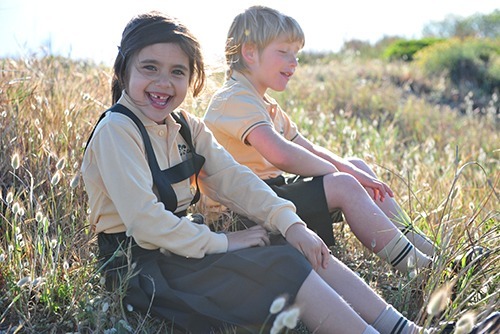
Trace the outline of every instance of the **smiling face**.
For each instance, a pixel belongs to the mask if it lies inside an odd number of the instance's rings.
[[[187,93],[190,75],[189,68],[189,61],[188,57],[178,45],[173,43],[159,43],[144,47],[132,60],[128,77],[127,93],[131,97],[142,113],[152,120],[158,123],[163,123],[166,117],[178,107],[183,101]]]
[[[264,95],[265,91],[269,88],[276,91],[283,91],[286,87],[290,79],[293,75],[298,64],[297,57],[302,45],[300,42],[291,42],[285,37],[281,37],[268,44],[260,53],[253,47],[251,58],[245,58],[251,73],[245,74],[260,94]]]

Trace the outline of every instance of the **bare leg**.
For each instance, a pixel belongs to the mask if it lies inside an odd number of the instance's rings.
[[[413,245],[398,228],[394,225],[380,208],[376,204],[365,189],[352,175],[345,173],[338,172],[332,174],[326,175],[323,179],[326,198],[331,211],[337,208],[341,209],[351,230],[364,246],[370,249],[380,257],[402,272],[406,272],[428,266],[431,260],[427,255],[417,249]]]
[[[311,332],[315,333],[344,334],[350,333],[355,334],[361,334],[367,329],[368,325],[335,290],[330,287],[315,271],[311,271],[311,274],[308,276],[299,290],[296,298],[296,302],[301,311],[301,319]],[[373,311],[376,316],[382,312],[375,307]]]
[[[336,258],[332,256],[328,266],[326,269],[321,268],[317,271],[321,278],[339,294],[368,324],[372,324],[383,310],[387,307],[387,303],[362,279]]]
[[[339,208],[341,209],[352,231],[365,247],[369,248],[375,252],[379,252],[384,246],[398,234],[398,230],[369,196],[367,192],[351,175],[343,173],[328,174],[324,178],[324,182],[325,192],[330,211]]]
[[[394,198],[387,197],[382,203],[379,199],[375,200],[376,205],[380,208],[393,224],[400,229],[415,247],[430,257],[434,256],[436,249],[434,244],[424,235],[415,230],[412,225],[410,218],[406,213],[399,205]],[[375,177],[377,177],[373,171],[363,160],[355,158],[350,158],[349,161],[362,170]],[[373,200],[373,193],[369,188],[367,190]]]
[[[301,311],[301,318],[308,328],[315,333],[376,333],[376,329],[381,332],[418,333],[423,329],[405,318],[396,310],[388,304],[352,271],[338,260],[332,256],[328,267],[317,272],[313,271],[306,279],[297,294],[296,302]]]
[[[387,332],[396,333],[420,333],[422,329],[413,322],[408,320],[395,309],[384,301],[368,284],[332,255],[329,265],[326,269],[320,268],[317,272],[326,283],[330,286],[351,306],[354,311],[358,313],[365,322],[382,333]]]

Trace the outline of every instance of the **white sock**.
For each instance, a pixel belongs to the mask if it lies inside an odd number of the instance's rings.
[[[412,244],[402,233],[398,233],[382,250],[377,253],[377,256],[381,257],[398,270],[405,273],[412,270],[428,267],[431,262],[430,258],[415,247]]]
[[[403,210],[399,209],[397,212],[392,214],[390,218],[393,223],[410,241],[416,248],[428,256],[432,258],[434,257],[436,250],[435,244],[422,233],[414,228],[413,224],[409,216]]]
[[[401,231],[414,246],[419,250],[428,256],[432,258],[435,254],[436,248],[433,242],[428,238],[424,235],[418,232],[410,225],[402,225],[398,227]]]
[[[362,334],[378,334],[380,333],[371,326],[367,326],[365,330],[364,330]]]
[[[390,305],[388,305],[377,318],[372,325],[378,332],[383,333],[413,334],[420,333],[428,333],[422,329],[422,328],[406,318],[393,307]]]

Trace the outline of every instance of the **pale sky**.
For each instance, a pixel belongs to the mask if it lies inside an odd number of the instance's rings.
[[[60,0],[0,0],[0,57],[11,56],[15,57],[35,54],[42,55],[50,53],[78,59],[88,58],[110,65],[115,58],[122,30],[133,15],[153,9],[161,10],[180,19],[199,39],[208,59],[222,57],[226,33],[234,16],[249,6],[257,4],[275,8],[293,17],[301,24],[306,36],[305,51],[338,51],[345,41],[356,39],[374,43],[385,36],[399,36],[407,38],[420,38],[423,26],[431,22],[442,21],[450,14],[462,17],[467,17],[476,13],[489,14],[500,7],[499,0],[421,0],[417,1],[389,0],[260,0],[117,0],[90,0],[82,1]]]

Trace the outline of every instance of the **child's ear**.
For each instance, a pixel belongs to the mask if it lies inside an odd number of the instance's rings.
[[[248,64],[253,64],[257,55],[257,50],[255,45],[250,43],[243,43],[242,48],[242,55],[244,59],[244,61]]]

